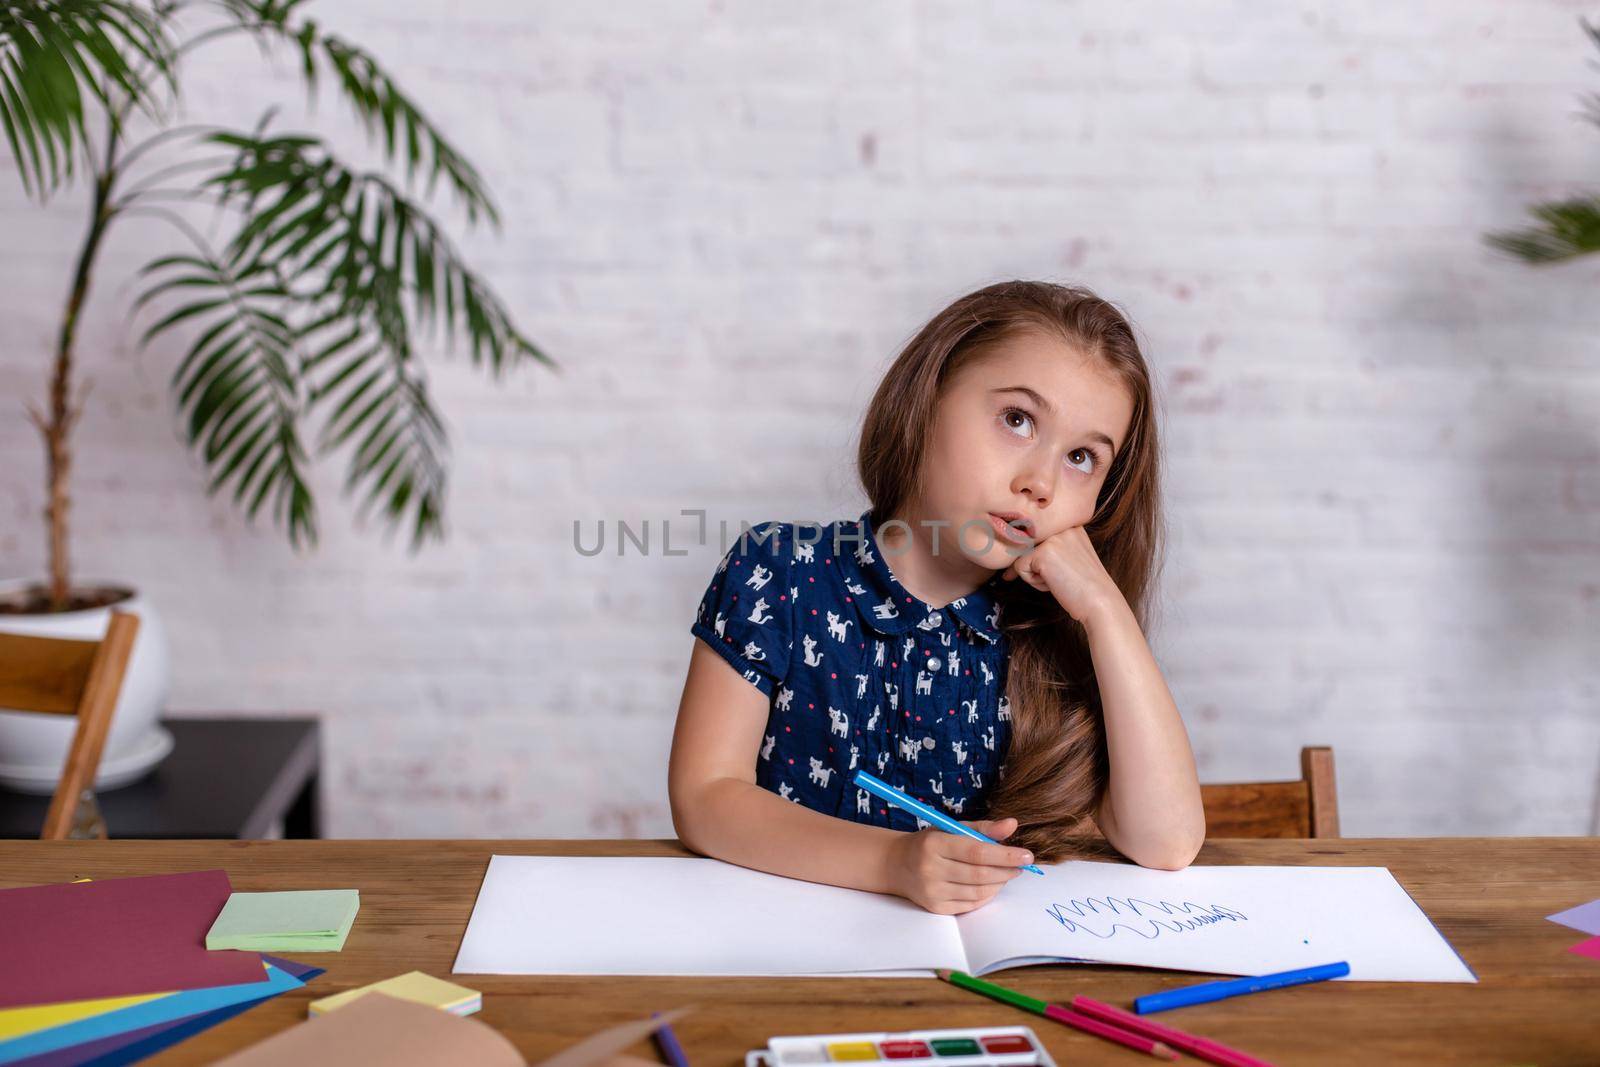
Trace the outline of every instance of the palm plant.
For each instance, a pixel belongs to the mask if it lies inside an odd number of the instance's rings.
[[[1534,205],[1527,210],[1539,221],[1536,226],[1488,234],[1485,239],[1490,245],[1530,264],[1557,262],[1600,251],[1600,193],[1589,193]],[[1586,97],[1582,118],[1600,127],[1600,92]],[[1579,22],[1593,43],[1600,48],[1600,25],[1591,25],[1581,17]]]
[[[422,180],[428,197],[442,180],[468,222],[499,226],[499,214],[480,176],[366,51],[304,17],[302,0],[0,0],[0,120],[27,194],[43,202],[81,173],[91,186],[89,220],[62,315],[46,405],[28,407],[47,449],[48,610],[65,610],[71,600],[68,543],[70,435],[82,412],[84,395],[74,383],[75,338],[102,242],[117,220],[140,215],[166,220],[190,243],[184,251],[156,258],[143,268],[136,309],[153,301],[166,310],[138,338],[141,345],[179,327],[196,332],[170,379],[184,434],[208,470],[208,493],[226,491],[251,520],[265,507],[296,549],[316,543],[318,513],[306,478],[311,455],[344,454],[346,494],[359,496],[362,516],[378,508],[387,527],[409,526],[412,550],[443,535],[447,436],[427,390],[418,345],[442,332],[447,349],[464,335],[473,364],[499,375],[527,358],[560,369],[518,330],[501,301],[469,267],[414,194]],[[272,109],[249,131],[173,123],[182,59],[200,45],[237,33],[253,35],[263,52],[290,50],[310,97],[330,77],[404,182],[347,166],[316,135],[271,133]],[[219,204],[238,229],[215,249],[171,201]],[[135,116],[156,131],[132,143]]]

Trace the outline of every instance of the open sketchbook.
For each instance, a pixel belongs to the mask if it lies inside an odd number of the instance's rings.
[[[1477,979],[1385,867],[1194,866],[1175,872],[1130,865],[1072,860],[1013,878],[989,904],[959,916],[934,915],[903,899],[776,876],[705,858],[492,856],[491,860],[452,971],[473,974],[929,977],[940,967],[982,974],[1028,964],[1067,962],[1113,963],[1232,975],[1254,975],[1342,960],[1352,968],[1346,980],[1473,982]]]

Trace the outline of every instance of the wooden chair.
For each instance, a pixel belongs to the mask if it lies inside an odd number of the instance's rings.
[[[91,791],[140,621],[131,613],[112,611],[104,639],[92,641],[0,633],[0,707],[38,713],[77,716],[77,727],[40,836],[46,840],[108,835]]]
[[[1200,785],[1209,838],[1323,838],[1340,836],[1332,748],[1327,746],[1306,746],[1301,749],[1302,778],[1295,780]]]

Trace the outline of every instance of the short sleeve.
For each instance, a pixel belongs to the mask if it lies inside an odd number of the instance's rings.
[[[789,582],[793,550],[787,529],[780,524],[752,527],[751,533],[735,541],[720,562],[698,606],[691,632],[720,654],[735,670],[770,699],[777,683],[786,677],[792,643],[793,603]],[[766,536],[765,531],[773,525],[778,527],[776,536]]]

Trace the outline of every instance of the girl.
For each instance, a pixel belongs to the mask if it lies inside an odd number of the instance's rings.
[[[984,905],[1026,863],[1059,859],[1090,820],[1121,853],[1143,865],[1178,870],[1193,861],[1205,830],[1194,760],[1182,721],[1142,633],[1159,532],[1157,437],[1149,374],[1131,327],[1112,305],[1083,289],[1027,280],[993,284],[957,300],[921,329],[889,368],[865,414],[856,463],[870,506],[858,519],[815,524],[773,522],[745,533],[721,560],[690,627],[696,637],[669,758],[669,793],[675,829],[686,847],[726,861],[800,879],[904,896],[930,911],[955,915]],[[932,828],[852,784],[860,768],[1006,844],[989,844]]]

